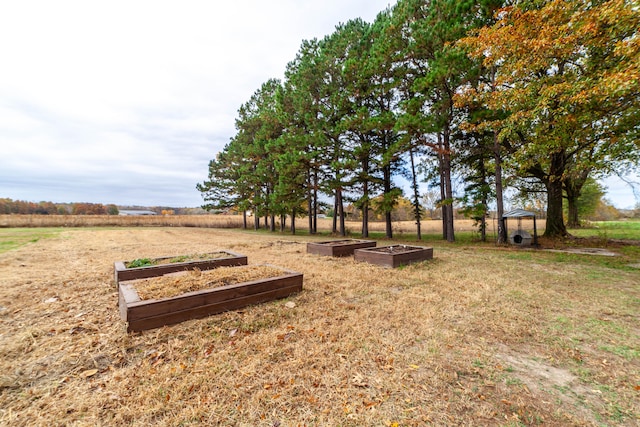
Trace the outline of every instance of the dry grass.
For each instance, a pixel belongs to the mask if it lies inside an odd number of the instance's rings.
[[[133,216],[103,215],[0,215],[0,227],[110,227],[114,226],[121,227],[132,227],[147,226],[154,227],[161,226],[168,227],[233,228],[240,228],[242,224],[242,216],[238,215],[155,215]]]
[[[273,236],[229,230],[182,228],[70,229],[0,255],[0,424],[13,426],[94,425],[380,426],[465,425],[637,425],[640,421],[640,279],[639,270],[597,262],[592,257],[508,249],[491,246],[435,245],[433,260],[393,271],[352,260],[307,255],[304,243],[312,238]],[[113,286],[113,261],[124,259],[207,252],[223,248],[248,255],[250,264],[268,263],[304,273],[304,291],[288,299],[296,305],[278,301],[137,334],[127,334],[118,314],[116,292]]]
[[[232,228],[242,228],[242,215],[178,215],[136,216],[88,215],[0,215],[0,228],[13,227],[103,227],[112,226],[125,227],[154,226],[167,227]],[[416,233],[416,226],[414,221],[395,221],[393,225],[393,234]],[[443,223],[439,220],[424,220],[421,224],[422,233],[441,233]],[[472,220],[455,220],[455,231],[476,231]],[[345,227],[349,233],[357,235],[361,232],[361,223],[357,221],[346,221]],[[332,231],[332,219],[328,218],[318,219],[318,231]],[[385,232],[385,222],[371,222],[369,226],[370,232]],[[308,223],[308,218],[298,218],[296,222],[298,229],[304,230]],[[533,224],[531,220],[523,219],[522,227],[527,230],[532,230]],[[248,218],[248,227],[253,228],[253,218]],[[538,221],[538,227],[544,226],[544,221]],[[518,227],[515,223],[508,226]],[[263,219],[260,226],[264,226]]]
[[[141,300],[158,299],[171,297],[189,292],[235,284],[280,276],[287,273],[275,267],[260,265],[246,268],[226,267],[221,267],[212,270],[202,271],[198,269],[144,279],[137,280],[133,282],[134,287]]]

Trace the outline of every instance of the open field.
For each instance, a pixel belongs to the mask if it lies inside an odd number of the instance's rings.
[[[152,226],[198,227],[205,228],[242,228],[242,215],[167,215],[133,216],[103,215],[0,215],[0,228],[7,227],[94,227],[117,226],[125,227]],[[416,233],[415,221],[397,221],[393,223],[393,233]],[[442,229],[441,220],[423,220],[422,225],[423,233],[440,233]],[[455,224],[455,231],[474,231],[473,220],[457,220]],[[318,231],[330,231],[332,227],[332,218],[327,218],[318,219]],[[346,228],[349,233],[359,234],[361,229],[361,223],[357,221],[346,221]],[[384,222],[370,222],[370,232],[385,232]],[[297,218],[296,222],[298,230],[304,233],[308,224],[308,218]],[[523,223],[523,228],[532,228],[532,221],[526,219]],[[248,227],[253,228],[253,218],[248,218]],[[544,220],[539,222],[544,224]]]
[[[0,215],[0,228],[31,227],[127,227],[149,226],[154,227],[189,227],[212,228],[242,228],[242,215],[167,215],[133,216],[103,215]],[[393,223],[393,233],[415,233],[416,227],[414,221],[398,221]],[[440,220],[426,220],[421,224],[425,233],[440,233],[442,228]],[[456,231],[473,231],[473,220],[458,220],[456,224]],[[318,219],[318,231],[330,231],[332,227],[332,219],[328,218]],[[361,229],[361,222],[347,221],[346,226],[348,232],[358,234]],[[371,222],[369,231],[376,232],[384,232],[386,225],[382,222]],[[308,218],[298,218],[296,222],[299,232],[304,233],[308,224]],[[248,227],[252,228],[254,219],[248,217]]]
[[[145,226],[204,227],[225,228],[238,228],[242,226],[242,216],[238,215],[150,215],[136,216],[102,215],[0,215],[0,228],[5,227],[104,227],[109,226],[132,227]]]
[[[305,254],[305,242],[328,239],[208,228],[122,228],[0,229],[0,241],[15,239],[10,233],[27,235],[0,255],[0,426],[98,425],[377,426],[468,425],[526,426],[621,426],[640,424],[640,251],[634,246],[609,248],[621,254],[614,258],[478,245],[434,243],[434,260],[394,270],[354,262]],[[141,333],[127,334],[119,317],[112,270],[114,261],[209,252],[224,248],[248,255],[250,264],[268,263],[304,273],[304,290],[291,298]]]
[[[590,223],[589,226],[584,228],[571,230],[571,234],[580,237],[596,237],[603,240],[614,239],[631,239],[640,240],[640,220],[636,219],[637,220],[613,221],[595,221]]]
[[[0,215],[0,228],[33,227],[186,227],[213,228],[242,228],[242,217],[238,215],[180,215],[132,216],[98,215]],[[640,220],[628,220],[626,221],[592,222],[588,227],[570,230],[571,234],[580,237],[596,237],[602,240],[613,239],[631,239],[640,240]],[[414,221],[394,221],[393,226],[394,236],[410,238],[416,234],[416,226]],[[422,231],[427,239],[433,238],[438,239],[442,231],[442,221],[425,219],[421,224]],[[472,220],[458,220],[454,221],[455,233],[475,233],[477,238],[477,230]],[[361,223],[357,221],[346,221],[346,228],[349,235],[358,236],[361,232]],[[385,231],[385,222],[370,222],[370,234],[381,236]],[[317,219],[319,232],[330,232],[332,228],[332,218]],[[497,225],[495,219],[490,219],[487,224],[487,234],[489,240],[495,239]],[[307,234],[308,218],[298,218],[296,221],[298,234]],[[533,220],[524,218],[520,223],[523,229],[533,233]],[[544,233],[545,220],[537,219],[537,225],[539,236]],[[517,220],[510,219],[507,224],[508,230],[512,231],[518,228]],[[253,228],[253,218],[248,218],[248,227]]]

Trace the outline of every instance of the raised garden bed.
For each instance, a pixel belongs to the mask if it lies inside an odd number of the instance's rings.
[[[433,248],[428,247],[401,245],[387,246],[374,248],[358,249],[354,251],[354,259],[357,261],[367,262],[373,264],[394,268],[400,266],[431,259],[433,258]]]
[[[303,274],[273,266],[236,266],[207,271],[186,271],[157,277],[127,281],[122,281],[118,284],[119,294],[119,307],[121,318],[128,323],[127,331],[140,331],[178,323],[186,320],[195,319],[289,296],[302,290]],[[160,291],[160,295],[172,294],[161,288],[180,289],[184,288],[184,282],[189,282],[190,287],[195,284],[195,290],[157,298],[153,298],[154,292]],[[267,276],[256,278],[255,269],[271,270],[266,273],[259,272],[256,276]]]
[[[130,261],[119,261],[114,263],[115,277],[116,286],[121,281],[133,280],[159,276],[170,273],[198,269],[203,271],[225,266],[232,266],[247,265],[247,257],[244,255],[225,250],[220,250],[212,253],[155,258],[151,259],[141,259]]]
[[[376,242],[374,241],[347,239],[337,240],[332,241],[307,243],[307,253],[325,256],[341,257],[353,255],[356,249],[367,248],[372,248],[376,246]]]

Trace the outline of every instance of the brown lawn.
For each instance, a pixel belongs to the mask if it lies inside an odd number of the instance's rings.
[[[66,229],[54,236],[0,254],[0,426],[92,425],[380,426],[465,425],[544,426],[636,425],[640,423],[640,271],[623,265],[639,261],[630,259],[610,265],[591,256],[501,248],[493,245],[474,246],[435,244],[434,260],[394,270],[353,261],[308,255],[304,244],[314,238],[203,228]],[[224,249],[248,255],[250,265],[267,263],[304,273],[304,291],[290,298],[132,335],[119,317],[112,270],[114,261],[208,252]]]

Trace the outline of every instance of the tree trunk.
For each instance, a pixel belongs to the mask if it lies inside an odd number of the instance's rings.
[[[481,240],[482,242],[486,242],[486,230],[487,226],[486,215],[488,203],[487,202],[487,197],[485,196],[482,201],[483,205],[483,214],[480,227],[481,227]]]
[[[307,172],[307,202],[308,218],[308,222],[309,234],[314,234],[313,223],[313,200],[311,172]]]
[[[295,221],[296,215],[296,210],[297,209],[293,208],[291,214],[291,223],[290,230],[293,235],[297,234],[296,233],[296,219]]]
[[[562,193],[562,183],[558,178],[547,182],[547,212],[546,227],[544,235],[546,237],[563,237],[567,235],[567,233],[563,218],[563,213],[562,204],[563,200]]]
[[[243,229],[246,230],[247,228],[247,215],[246,210],[243,210]]]
[[[258,214],[257,208],[254,208],[254,228],[255,230],[259,230],[260,228],[260,217]]]
[[[362,210],[362,216],[363,214],[362,223],[362,237],[365,238],[369,237],[369,200],[367,199],[363,201]]]
[[[564,152],[551,153],[551,161],[550,172],[545,184],[547,189],[547,212],[546,227],[544,237],[564,237],[568,234],[564,223],[563,214],[563,183],[562,178],[565,168]]]
[[[312,234],[317,234],[317,226],[318,204],[318,174],[317,170],[314,170],[314,175],[313,180],[314,178],[313,193],[313,223]]]
[[[446,240],[447,239],[446,214],[447,207],[445,204],[446,197],[444,183],[443,170],[444,170],[442,153],[439,151],[437,154],[439,166],[439,172],[440,178],[439,182],[440,196],[440,207],[441,213],[442,231],[443,239]],[[441,149],[441,135],[442,134],[438,133],[438,145],[440,151]]]
[[[487,175],[485,152],[484,150],[479,154],[478,163],[478,171],[479,175],[478,177],[480,186],[479,189],[481,208],[479,222],[480,233],[482,242],[486,242],[487,221],[486,221],[488,209],[488,201],[489,185]]]
[[[366,178],[363,183],[363,192],[362,215],[362,237],[365,238],[369,237],[369,221],[368,217],[369,203],[369,182]],[[362,167],[363,173],[368,175],[369,171],[368,159],[362,159]]]
[[[421,240],[421,211],[419,190],[417,181],[417,177],[414,158],[414,152],[412,148],[409,151],[410,157],[412,180],[413,197],[414,213],[414,217],[416,222],[417,230],[417,240]]]
[[[344,206],[342,196],[342,189],[340,188],[337,193],[337,206],[339,213],[340,236],[346,236],[345,219],[344,210]]]
[[[498,230],[497,243],[500,244],[507,244],[507,236],[504,219],[503,217],[504,213],[503,190],[502,175],[502,162],[500,146],[496,132],[494,130],[494,146],[495,176],[496,197]]]
[[[567,197],[568,206],[568,210],[567,227],[570,228],[576,228],[580,227],[578,209],[578,202],[577,197]]]
[[[337,233],[338,229],[338,205],[339,191],[337,188],[334,197],[334,205],[333,212],[334,212],[332,220],[332,233]]]
[[[576,228],[580,227],[580,221],[578,209],[579,207],[579,203],[578,199],[580,198],[582,189],[590,173],[590,169],[586,168],[576,175],[574,175],[566,178],[564,182],[564,191],[565,191],[568,204],[568,209],[567,228]]]
[[[445,127],[442,140],[443,144],[443,176],[445,195],[446,205],[448,208],[445,216],[446,238],[447,242],[455,242],[454,229],[453,200],[453,194],[451,176],[451,166],[450,143],[450,131],[447,125]]]
[[[387,166],[383,166],[383,178],[384,194],[387,195],[391,193],[391,188],[392,184],[391,179],[391,172],[390,165],[385,165]],[[392,224],[391,207],[387,206],[385,209],[385,234],[387,238],[393,238]]]

